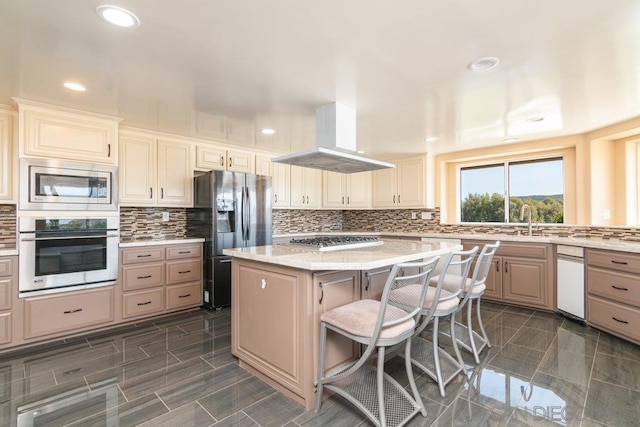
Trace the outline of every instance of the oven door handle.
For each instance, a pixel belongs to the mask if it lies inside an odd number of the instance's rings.
[[[37,238],[20,238],[20,241],[25,242],[39,241],[62,240],[73,240],[77,239],[98,238],[111,238],[118,237],[118,234],[108,234],[104,235],[96,235],[74,236],[55,237]]]

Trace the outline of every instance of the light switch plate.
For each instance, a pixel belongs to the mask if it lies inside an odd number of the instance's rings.
[[[421,219],[425,220],[429,220],[432,219],[432,213],[430,212],[422,212],[421,215]]]
[[[169,212],[162,212],[162,221],[169,221]]]

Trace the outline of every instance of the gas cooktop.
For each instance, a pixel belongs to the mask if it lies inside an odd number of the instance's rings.
[[[327,251],[351,249],[358,248],[381,245],[384,243],[374,236],[324,236],[322,237],[302,238],[289,240],[291,244],[308,246],[309,247],[316,248],[320,251]]]

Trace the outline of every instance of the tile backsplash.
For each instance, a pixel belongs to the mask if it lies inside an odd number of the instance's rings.
[[[16,234],[17,230],[16,209],[15,205],[0,205],[0,248],[10,248],[12,249],[16,247]]]
[[[129,207],[120,207],[120,237],[121,241],[139,240],[154,240],[181,239],[186,237],[186,208],[151,208]],[[169,213],[169,220],[164,222],[162,218],[163,212]]]

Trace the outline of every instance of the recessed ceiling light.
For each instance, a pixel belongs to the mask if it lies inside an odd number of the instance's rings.
[[[469,70],[476,72],[489,70],[497,66],[500,62],[498,58],[494,57],[483,57],[473,61],[467,66]]]
[[[540,122],[544,120],[544,117],[538,116],[539,117],[534,117],[527,119],[530,122]]]
[[[267,135],[271,135],[275,134],[276,131],[273,129],[269,128],[265,128],[261,130],[261,133]]]
[[[503,142],[508,143],[514,142],[517,141],[517,138],[513,137],[507,137],[509,138],[505,138],[504,137]]]
[[[130,28],[139,26],[140,22],[138,18],[131,12],[121,7],[109,5],[101,5],[96,8],[97,15],[107,22],[120,27]]]
[[[426,137],[425,140],[427,142],[434,142],[438,140],[438,138],[436,137]]]
[[[63,85],[67,89],[75,91],[82,92],[86,91],[86,87],[83,85],[79,83],[75,82],[64,82]]]

